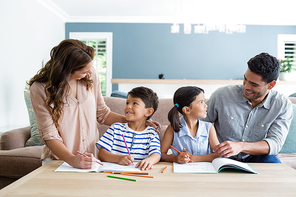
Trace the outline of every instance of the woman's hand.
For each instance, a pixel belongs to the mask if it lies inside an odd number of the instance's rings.
[[[91,169],[94,164],[95,164],[96,160],[96,158],[92,155],[94,154],[88,153],[84,153],[87,157],[79,155],[80,154],[75,155],[75,157],[73,159],[72,165],[74,168],[87,169]]]
[[[146,126],[150,126],[154,128],[154,130],[155,128],[159,135],[160,133],[159,132],[161,128],[160,122],[159,124],[157,121],[147,120],[146,122]]]

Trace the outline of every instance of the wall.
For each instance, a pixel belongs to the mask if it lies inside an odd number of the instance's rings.
[[[52,47],[56,45],[62,40],[64,39],[65,30],[64,21],[48,10],[36,0],[0,0],[0,25],[1,29],[0,34],[0,65],[1,69],[0,76],[0,132],[7,129],[29,125],[29,120],[24,98],[24,90],[26,81],[35,75],[42,65],[42,61],[47,61],[49,58],[49,53]]]
[[[171,24],[157,24],[117,23],[66,23],[66,38],[69,37],[69,32],[113,32],[113,78],[158,79],[158,74],[163,73],[166,79],[242,79],[246,68],[246,62],[252,57],[261,52],[267,52],[277,57],[277,34],[296,34],[296,26],[265,26],[247,25],[247,33],[241,34],[236,33],[229,35],[224,33],[212,32],[206,35],[193,33],[189,35],[185,35],[182,30],[183,26],[182,24],[180,34],[170,34],[170,28]],[[117,88],[117,86],[113,86],[113,90]]]

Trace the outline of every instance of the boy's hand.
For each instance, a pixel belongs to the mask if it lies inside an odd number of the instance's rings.
[[[147,159],[144,159],[137,163],[135,167],[137,168],[138,166],[140,170],[149,170],[153,168],[153,164],[152,163],[149,159],[150,158],[145,158]]]
[[[185,152],[181,152],[183,153],[177,155],[177,163],[181,164],[185,164],[189,162],[190,160],[190,155]]]
[[[134,159],[134,158],[128,155],[123,155],[119,157],[118,164],[123,165],[129,165],[133,163]]]

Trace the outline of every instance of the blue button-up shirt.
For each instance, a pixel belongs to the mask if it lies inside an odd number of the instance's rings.
[[[289,99],[276,91],[270,90],[265,99],[253,109],[251,102],[243,96],[244,89],[243,85],[232,85],[230,86],[222,87],[215,91],[207,102],[208,108],[208,114],[205,120],[214,123],[218,138],[220,142],[227,141],[227,140],[235,142],[255,142],[264,140],[269,144],[270,150],[269,155],[277,155],[284,143],[289,130],[290,125],[293,115],[293,111],[292,104]],[[244,158],[246,154],[240,155]]]
[[[195,155],[205,155],[211,153],[208,137],[209,137],[209,131],[211,127],[212,124],[210,123],[199,120],[198,125],[198,129],[196,135],[193,137],[190,132],[187,125],[185,120],[183,116],[180,121],[182,127],[181,127],[179,132],[174,132],[174,138],[172,144],[173,148],[174,147],[181,152],[183,152],[184,147],[190,154]],[[178,155],[177,151],[176,151],[172,149],[173,155]]]

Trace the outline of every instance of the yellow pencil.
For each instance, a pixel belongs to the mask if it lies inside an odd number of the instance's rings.
[[[163,169],[162,173],[164,173],[167,168],[167,166]]]

